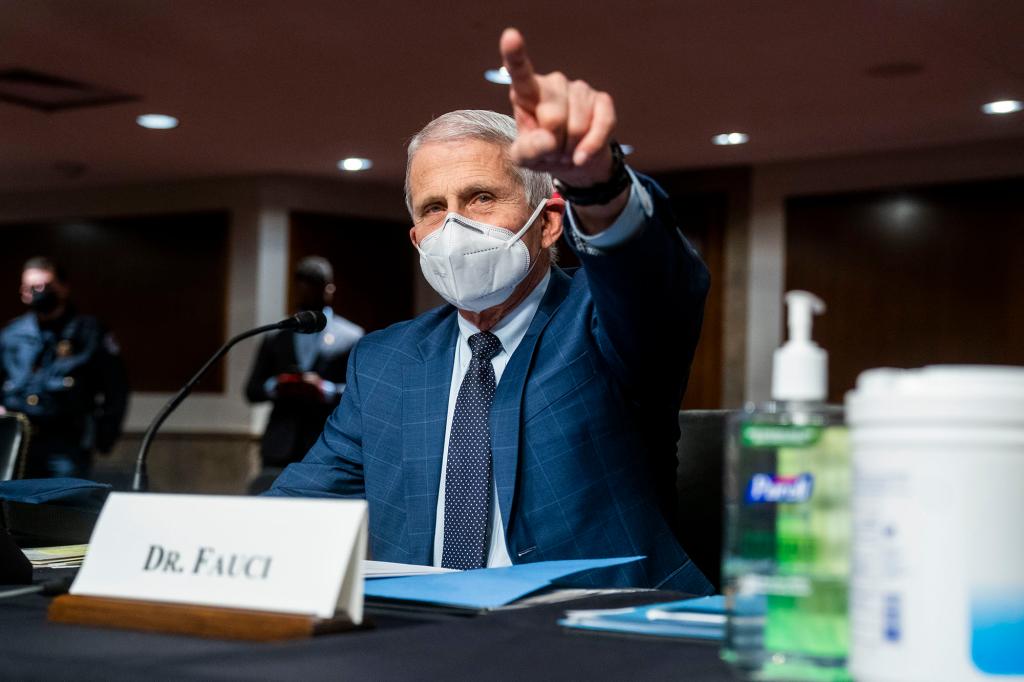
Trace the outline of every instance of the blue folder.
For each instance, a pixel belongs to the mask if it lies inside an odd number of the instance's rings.
[[[500,607],[547,587],[555,581],[587,571],[642,560],[642,556],[584,560],[566,560],[528,563],[499,568],[489,568],[457,572],[370,580],[366,581],[365,594],[368,599],[394,601],[478,611]]]

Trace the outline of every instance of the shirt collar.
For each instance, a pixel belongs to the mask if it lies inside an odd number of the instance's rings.
[[[490,331],[497,336],[502,345],[503,352],[511,355],[524,337],[538,309],[550,282],[551,272],[550,267],[544,277],[518,306],[504,316]],[[480,330],[457,312],[460,342],[468,343],[468,338]]]

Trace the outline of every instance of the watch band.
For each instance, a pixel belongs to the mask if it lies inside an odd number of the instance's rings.
[[[587,187],[575,187],[566,184],[557,179],[554,180],[554,185],[563,198],[573,204],[581,206],[601,205],[609,203],[630,185],[631,179],[624,162],[624,155],[618,141],[612,140],[610,144],[613,165],[611,177],[607,181]]]

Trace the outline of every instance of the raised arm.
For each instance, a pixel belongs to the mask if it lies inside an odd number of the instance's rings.
[[[518,136],[511,149],[512,161],[522,166],[549,174],[569,187],[586,188],[607,182],[611,177],[614,165],[610,144],[616,123],[614,103],[609,93],[598,91],[583,80],[570,80],[559,71],[541,75],[536,73],[527,53],[524,38],[515,28],[504,30],[500,40],[501,56],[512,81],[509,95],[518,129]],[[628,187],[606,204],[576,207],[580,229],[587,234],[597,234],[610,227],[626,205],[629,194]]]
[[[672,407],[680,401],[700,332],[709,279],[706,267],[678,229],[667,195],[652,181],[617,164],[611,148],[616,122],[614,98],[580,80],[570,80],[559,71],[538,76],[528,56],[522,35],[514,29],[506,29],[500,40],[501,55],[512,80],[510,95],[519,135],[511,150],[515,163],[550,174],[563,184],[580,191],[608,184],[615,174],[625,171],[630,177],[624,189],[600,203],[580,206],[568,196],[566,237],[581,258],[595,304],[594,332],[607,363],[636,402]]]

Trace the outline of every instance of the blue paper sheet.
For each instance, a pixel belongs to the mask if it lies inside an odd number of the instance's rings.
[[[726,604],[724,595],[710,596],[628,608],[604,610],[582,610],[568,611],[559,624],[569,628],[625,635],[646,635],[659,637],[682,638],[718,641],[724,639],[726,622]],[[740,597],[736,604],[737,611],[746,615],[763,615],[766,601],[760,596],[749,597]]]
[[[554,580],[593,569],[634,562],[644,557],[630,557],[583,560],[565,560],[529,563],[500,568],[489,568],[450,573],[370,580],[365,583],[365,595],[369,598],[388,599],[480,610],[503,606],[548,586]]]

